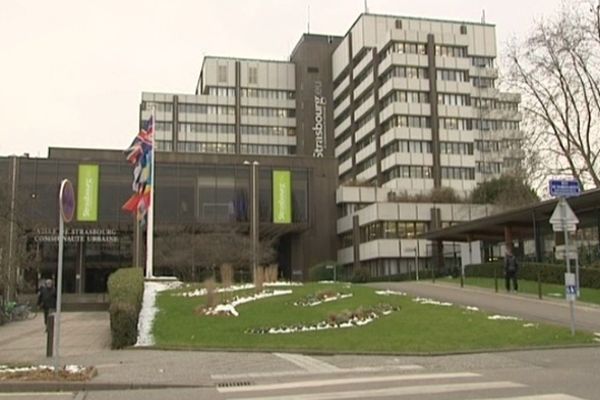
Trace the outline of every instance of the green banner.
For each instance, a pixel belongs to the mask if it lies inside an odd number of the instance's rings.
[[[291,201],[291,175],[290,171],[283,171],[273,170],[273,222],[281,224],[292,222]]]
[[[84,221],[93,222],[97,221],[98,213],[98,197],[99,175],[99,165],[79,165],[78,176],[77,221]]]

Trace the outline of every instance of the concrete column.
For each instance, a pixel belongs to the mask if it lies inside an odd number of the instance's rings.
[[[511,227],[509,225],[505,225],[504,227],[505,245],[507,249],[513,250],[513,236]]]
[[[358,215],[354,215],[352,220],[353,224],[353,256],[354,260],[353,265],[353,270],[356,271],[360,266],[360,234],[359,217]]]

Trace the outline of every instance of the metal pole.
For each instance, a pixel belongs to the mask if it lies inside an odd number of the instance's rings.
[[[418,255],[418,243],[417,246],[415,248],[415,257],[416,275],[416,279],[418,282],[419,278],[419,272]]]
[[[58,373],[59,359],[60,328],[61,316],[62,288],[63,262],[64,238],[64,222],[62,214],[61,212],[59,215],[59,235],[58,242],[59,246],[58,257],[58,265],[56,291],[57,293],[56,306],[56,310],[54,324],[53,364],[55,373]]]
[[[253,280],[256,281],[257,273],[257,226],[258,218],[257,192],[256,171],[257,165],[255,160],[252,164],[252,201],[253,205],[252,218],[252,230],[253,266]]]
[[[156,144],[155,140],[156,134],[156,127],[155,106],[152,106],[152,138],[151,136],[152,144],[150,183],[150,202],[147,210],[148,218],[146,230],[147,231],[146,242],[146,278],[151,278],[154,276],[153,271],[153,246],[154,224],[154,193],[156,189],[155,163],[156,149]]]
[[[11,194],[10,216],[9,229],[8,260],[7,258],[7,283],[5,293],[5,300],[7,301],[11,300],[12,296],[11,289],[15,292],[15,297],[16,299],[16,279],[13,281],[13,250],[15,210],[16,182],[17,156],[12,156],[12,171]],[[14,289],[12,285],[15,285]]]
[[[570,273],[570,259],[568,253],[569,246],[568,243],[568,234],[566,222],[566,202],[565,198],[559,199],[560,205],[562,225],[564,237],[564,246],[565,250],[564,253],[566,265],[567,273],[571,274]],[[575,325],[574,306],[574,302],[572,298],[569,299],[570,318],[570,322],[571,334],[574,335],[575,333]]]

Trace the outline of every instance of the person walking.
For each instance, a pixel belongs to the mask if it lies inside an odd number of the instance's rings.
[[[513,254],[512,249],[508,248],[507,247],[504,261],[505,279],[506,291],[510,292],[511,285],[510,284],[512,279],[513,290],[516,292],[518,291],[517,273],[518,273],[518,263],[515,256]]]
[[[44,286],[41,287],[38,296],[38,306],[42,308],[44,312],[44,321],[47,331],[48,316],[50,312],[56,310],[56,298],[57,294],[55,289],[53,283],[52,279],[47,279]]]

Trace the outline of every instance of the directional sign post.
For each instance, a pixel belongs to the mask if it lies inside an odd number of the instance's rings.
[[[571,273],[569,251],[570,250],[568,237],[569,233],[576,231],[576,227],[579,222],[579,220],[565,199],[568,197],[574,197],[579,195],[581,191],[578,180],[550,180],[549,185],[549,191],[551,196],[560,198],[560,199],[549,221],[553,227],[553,231],[558,232],[562,231],[564,234],[564,242],[566,269],[565,280],[565,289],[566,297],[569,302],[571,321],[571,335],[575,334],[574,302],[576,297],[577,289],[578,277]]]

